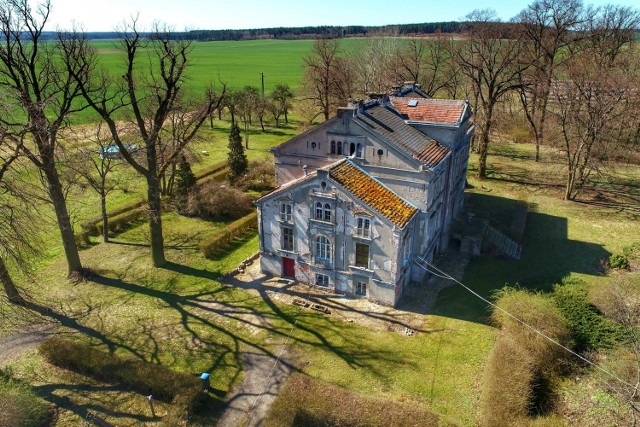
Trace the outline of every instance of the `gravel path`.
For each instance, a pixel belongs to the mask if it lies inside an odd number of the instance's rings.
[[[39,344],[53,334],[53,327],[49,325],[38,325],[28,327],[20,331],[4,336],[0,337],[0,366],[4,366],[9,362],[17,358],[26,351],[36,347]]]
[[[244,379],[230,394],[229,399],[223,408],[221,417],[217,425],[221,427],[234,427],[238,426],[249,427],[257,427],[262,426],[270,408],[291,371],[288,356],[288,347],[282,346],[275,350],[274,354],[279,355],[279,358],[262,353],[250,352],[243,352],[240,357],[243,365]]]

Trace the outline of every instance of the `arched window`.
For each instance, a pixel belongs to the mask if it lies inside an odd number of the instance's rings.
[[[322,220],[323,218],[323,207],[321,202],[317,202],[316,204],[315,215],[315,219],[318,220]]]
[[[338,141],[337,144],[337,155],[342,155],[343,153],[343,146],[341,141]]]
[[[356,147],[356,157],[361,158],[362,158],[362,144],[358,143]]]
[[[316,239],[316,258],[328,261],[331,259],[331,246],[330,242],[327,237],[322,236],[318,236]]]
[[[324,221],[331,221],[331,205],[328,203],[327,202],[324,206]]]
[[[330,154],[336,154],[336,145],[335,141],[332,140],[331,142],[330,149]]]
[[[356,150],[356,149],[355,143],[351,143],[350,146],[350,150],[349,155],[352,156],[353,156]]]

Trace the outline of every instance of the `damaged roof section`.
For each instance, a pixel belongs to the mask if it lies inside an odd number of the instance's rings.
[[[394,110],[378,103],[362,108],[355,120],[360,122],[369,130],[378,134],[424,165],[430,168],[434,168],[448,156],[450,150],[418,130],[407,124],[402,116]]]
[[[399,228],[404,228],[409,221],[418,211],[418,209],[400,197],[398,195],[358,167],[346,158],[324,169],[329,172],[329,177],[335,181],[347,191],[370,207]]]

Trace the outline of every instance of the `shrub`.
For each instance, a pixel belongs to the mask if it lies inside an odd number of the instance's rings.
[[[210,258],[225,248],[235,239],[248,230],[257,228],[257,213],[255,211],[231,223],[218,233],[202,241],[200,245],[200,248],[206,258]]]
[[[252,162],[249,167],[247,174],[243,177],[241,177],[236,185],[238,187],[243,191],[254,191],[261,192],[271,190],[276,186],[275,177],[275,167],[273,163],[274,162],[264,161],[262,162]]]
[[[611,268],[618,269],[628,269],[629,267],[629,262],[627,257],[623,254],[615,254],[610,256],[609,261],[609,265]]]
[[[555,284],[552,297],[566,319],[577,350],[581,351],[605,348],[612,348],[620,338],[622,331],[615,323],[605,318],[589,300],[586,290],[578,283]]]
[[[14,380],[9,376],[0,371],[0,426],[39,427],[46,424],[49,414],[49,406],[33,392],[29,386],[20,382]]]
[[[267,427],[285,426],[300,427],[341,426],[366,426],[370,427],[385,426],[437,426],[439,422],[439,417],[416,406],[383,399],[362,396],[338,387],[296,373],[290,377],[272,406],[265,423]]]
[[[189,194],[187,202],[184,208],[181,212],[183,215],[197,217],[204,219],[237,219],[246,215],[254,209],[251,203],[246,196],[239,190],[223,185],[213,181],[210,181],[195,189]]]
[[[191,412],[196,412],[204,407],[207,395],[201,391],[202,387],[199,379],[193,376],[173,371],[168,368],[142,361],[117,356],[63,338],[50,338],[41,344],[40,350],[49,363],[86,375],[100,381],[119,384],[133,391],[147,395],[152,394],[154,398],[162,401],[174,403],[179,409]]]

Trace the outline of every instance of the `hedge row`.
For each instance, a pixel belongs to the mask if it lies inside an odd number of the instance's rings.
[[[122,231],[129,226],[133,224],[146,218],[147,216],[147,211],[146,206],[135,209],[128,211],[119,215],[109,218],[108,223],[109,230],[113,232]],[[95,228],[98,234],[96,235],[101,235],[103,231],[103,225],[102,221],[95,224]]]
[[[227,167],[227,161],[225,160],[209,166],[202,169],[198,171],[195,175],[197,180],[201,180],[204,178],[221,171]]]
[[[128,204],[116,209],[107,212],[107,217],[112,218],[118,216],[146,205],[147,202],[144,198],[133,203]],[[97,231],[96,227],[98,224],[102,224],[102,215],[98,215],[93,217],[86,221],[81,224],[82,229],[87,231],[93,235],[97,235],[101,234],[101,231]]]
[[[120,357],[100,350],[94,349],[67,339],[54,337],[47,340],[40,345],[40,351],[49,363],[93,378],[97,380],[121,385],[132,391],[147,395],[153,395],[154,399],[174,404],[181,410],[185,410],[191,413],[204,408],[208,395],[202,392],[202,385],[198,377],[176,372],[164,367],[143,361]]]
[[[231,223],[218,233],[202,241],[200,245],[200,248],[206,258],[210,258],[226,247],[236,238],[248,230],[257,228],[257,213],[255,211]]]
[[[396,401],[364,396],[317,380],[300,374],[295,374],[290,377],[272,406],[265,424],[266,427],[295,426],[314,427],[334,426],[355,427],[385,427],[390,426],[407,427],[419,426],[430,427],[447,424],[440,421],[438,416],[423,409],[421,405],[401,403]]]

